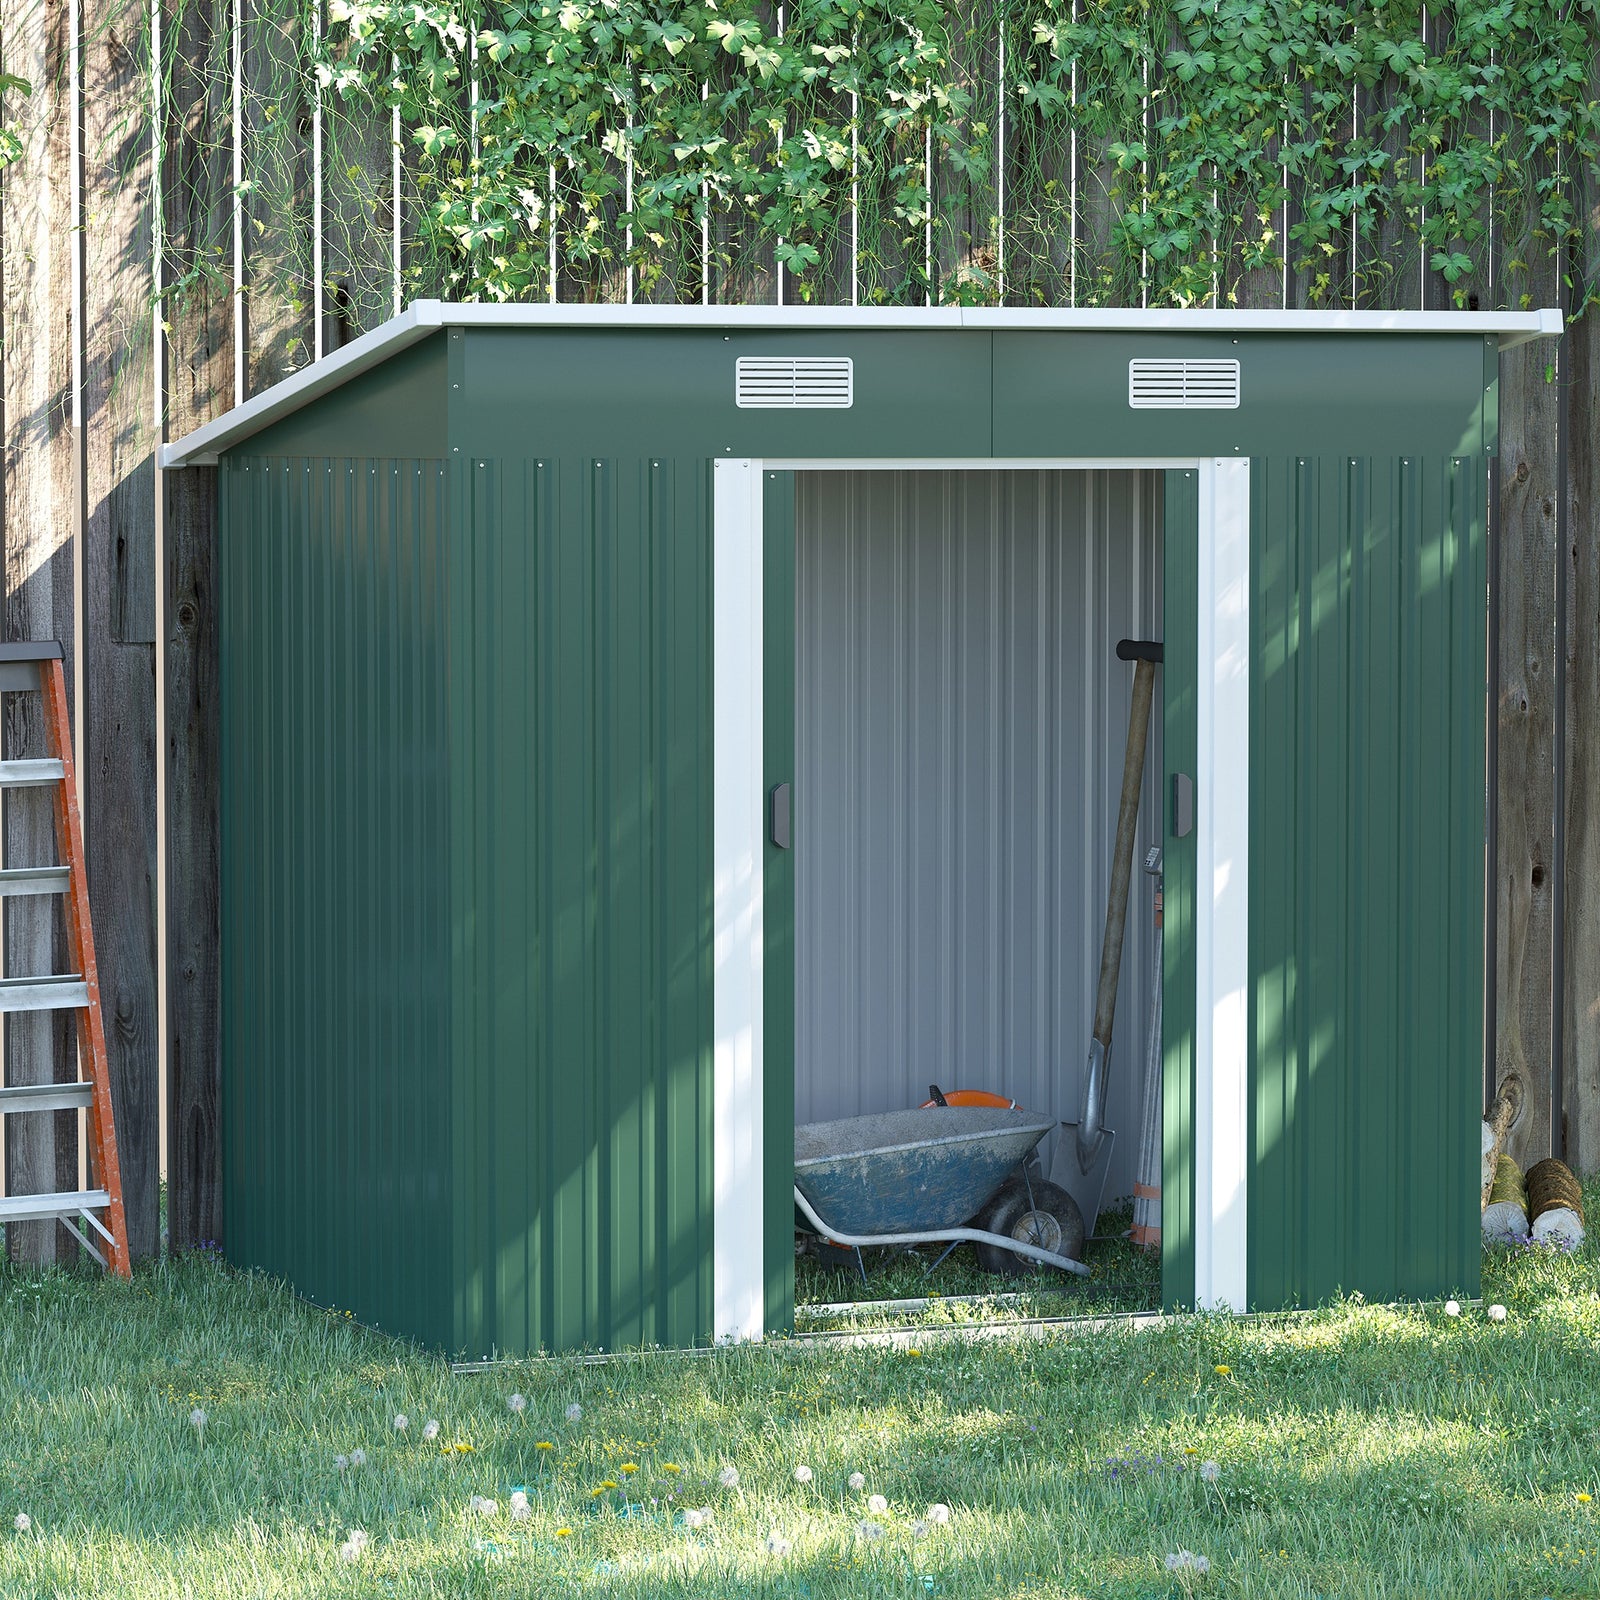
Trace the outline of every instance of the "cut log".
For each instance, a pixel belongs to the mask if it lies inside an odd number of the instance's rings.
[[[1484,1120],[1485,1142],[1483,1153],[1483,1173],[1481,1205],[1487,1207],[1498,1159],[1504,1149],[1508,1133],[1517,1123],[1524,1101],[1524,1088],[1520,1076],[1508,1072],[1501,1080],[1499,1091]]]

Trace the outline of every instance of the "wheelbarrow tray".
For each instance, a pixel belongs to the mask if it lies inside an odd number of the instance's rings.
[[[799,1126],[795,1135],[795,1183],[815,1210],[844,1232],[859,1235],[933,1231],[959,1227],[977,1214],[1015,1168],[1056,1124],[1026,1111],[981,1106],[909,1109]]]

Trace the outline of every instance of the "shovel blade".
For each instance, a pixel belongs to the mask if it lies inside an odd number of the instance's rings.
[[[1086,1239],[1095,1233],[1108,1175],[1115,1139],[1114,1130],[1103,1128],[1098,1148],[1087,1172],[1083,1170],[1078,1159],[1078,1123],[1062,1122],[1063,1137],[1057,1141],[1050,1180],[1071,1195],[1082,1215]]]

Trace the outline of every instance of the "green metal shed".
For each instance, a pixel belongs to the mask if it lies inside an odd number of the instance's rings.
[[[1353,1290],[1382,1299],[1476,1290],[1485,953],[1485,647],[1498,350],[1560,331],[1557,314],[492,306],[423,303],[164,451],[164,467],[216,466],[220,597],[224,1204],[227,1255],[372,1323],[465,1355],[759,1337],[793,1317],[792,1136],[798,1102],[901,1103],[929,1057],[1016,1071],[1066,1110],[1087,1039],[1072,1001],[1104,823],[1102,747],[1125,702],[1104,646],[1118,628],[1160,628],[1167,646],[1146,841],[1166,849],[1166,937],[1163,988],[1163,1296],[1170,1305],[1282,1308]],[[769,839],[768,793],[795,785],[795,849]],[[1172,779],[1192,780],[1192,825],[1178,833]]]

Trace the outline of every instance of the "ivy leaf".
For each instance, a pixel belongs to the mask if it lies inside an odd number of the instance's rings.
[[[799,275],[820,262],[820,254],[813,245],[802,241],[782,240],[775,248],[775,255],[778,261]]]
[[[1031,81],[1024,79],[1019,86],[1019,93],[1024,104],[1039,111],[1040,115],[1048,119],[1068,106],[1068,97],[1052,84],[1043,80]]]
[[[454,131],[446,127],[427,125],[413,129],[413,138],[429,156],[437,156],[460,142],[459,137]]]
[[[1473,263],[1470,257],[1460,252],[1446,253],[1442,251],[1435,251],[1431,258],[1431,267],[1443,274],[1447,282],[1454,283],[1472,268]]]
[[[1176,71],[1181,81],[1190,82],[1200,75],[1209,74],[1215,70],[1217,58],[1212,51],[1202,50],[1191,53],[1180,50],[1170,50],[1163,59],[1163,65]]]
[[[526,29],[517,29],[507,33],[484,29],[478,36],[478,45],[486,49],[490,59],[496,63],[502,63],[514,56],[527,53],[532,43],[532,35]]]
[[[761,39],[760,25],[753,18],[736,22],[717,17],[708,24],[708,36],[720,42],[725,52],[731,55],[739,54],[745,46],[755,44]]]

